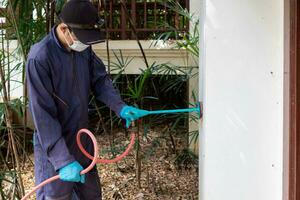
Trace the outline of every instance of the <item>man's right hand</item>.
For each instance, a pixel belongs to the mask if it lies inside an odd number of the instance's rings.
[[[121,109],[120,114],[120,116],[121,118],[126,120],[126,128],[129,128],[131,122],[136,120],[144,116],[146,116],[149,112],[145,110],[139,109],[135,107],[126,105]]]
[[[83,169],[83,167],[76,161],[73,162],[59,169],[59,176],[61,180],[65,181],[74,182],[78,182],[85,183],[85,177],[84,173],[82,176],[80,173]]]

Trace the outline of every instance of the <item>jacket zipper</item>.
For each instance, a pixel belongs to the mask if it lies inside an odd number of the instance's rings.
[[[79,98],[80,104],[81,105],[83,102],[81,95],[81,92],[78,79],[77,74],[76,68],[76,64],[74,58],[75,60],[74,56],[74,52],[72,52],[72,63],[73,67],[72,65],[73,71],[73,79],[74,79],[76,83],[75,83],[77,91],[76,89],[76,93]],[[79,107],[81,107],[82,110],[82,106]]]
[[[64,104],[68,109],[69,105],[57,95],[53,92],[52,95],[56,98],[63,104]]]

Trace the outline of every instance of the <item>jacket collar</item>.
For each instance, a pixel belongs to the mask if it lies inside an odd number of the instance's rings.
[[[68,49],[63,46],[63,45],[59,40],[57,36],[56,30],[57,26],[58,25],[54,26],[51,30],[51,34],[50,32],[51,37],[54,41],[57,46],[63,51],[69,53],[70,53],[72,52],[68,50]]]

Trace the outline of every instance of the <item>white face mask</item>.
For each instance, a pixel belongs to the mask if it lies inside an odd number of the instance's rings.
[[[73,50],[78,52],[82,52],[83,51],[89,47],[89,45],[86,45],[77,40],[74,41],[73,39],[73,44],[68,46]]]
[[[90,45],[86,45],[81,42],[77,40],[74,40],[70,32],[69,33],[71,38],[73,42],[72,45],[69,44],[67,39],[66,39],[64,35],[64,37],[70,49],[75,50],[73,51],[81,52],[88,48],[89,46]]]

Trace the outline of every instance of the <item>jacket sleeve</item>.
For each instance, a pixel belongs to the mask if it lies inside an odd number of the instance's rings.
[[[57,108],[52,96],[53,88],[51,81],[50,70],[35,59],[30,59],[27,63],[26,69],[28,92],[29,90],[29,105],[30,109],[37,132],[38,141],[41,145],[42,149],[46,152],[48,159],[52,164],[56,170],[74,161],[74,157],[70,154],[65,142],[64,138],[62,135],[62,130],[61,125],[57,118],[58,113]]]
[[[104,103],[109,107],[119,116],[120,112],[124,105],[126,105],[121,98],[119,92],[115,89],[111,80],[106,71],[105,65],[103,63],[96,55],[91,49],[91,78],[92,76],[91,81],[92,89],[95,95],[96,99]]]

